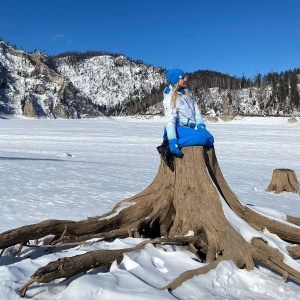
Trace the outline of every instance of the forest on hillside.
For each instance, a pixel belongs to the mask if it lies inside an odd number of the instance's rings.
[[[300,72],[300,68],[296,68],[280,72],[270,72],[266,74],[257,73],[251,79],[245,76],[237,77],[211,70],[199,70],[187,74],[189,78],[188,84],[196,99],[204,112],[212,109],[220,114],[231,113],[235,114],[244,113],[240,105],[251,99],[250,105],[258,107],[256,113],[266,115],[292,115],[300,113],[300,97],[299,92]],[[163,97],[163,91],[167,84],[166,80],[160,87],[153,87],[151,92],[147,91],[139,94],[143,94],[143,98],[136,96],[137,91],[133,90],[130,95],[117,103],[111,106],[99,103],[94,104],[98,110],[108,115],[126,115],[143,114],[150,110],[152,107],[161,105]],[[53,70],[60,74],[57,65],[60,58],[65,58],[66,62],[71,65],[77,64],[85,60],[98,56],[110,56],[114,58],[115,69],[110,72],[122,72],[119,68],[126,64],[130,65],[132,63],[153,68],[155,67],[140,60],[134,60],[119,53],[112,53],[105,51],[97,51],[77,52],[72,51],[59,54],[55,56],[47,55],[43,55],[43,63]],[[155,68],[159,75],[164,79],[164,74],[167,70],[160,67]],[[147,80],[147,75],[145,71],[140,71],[139,81]],[[209,93],[211,88],[217,89],[219,93]],[[11,45],[7,41],[6,44],[15,49],[16,45]],[[35,50],[32,54],[37,54],[43,52]],[[226,106],[222,103],[216,103],[222,101],[227,101]],[[117,60],[121,55],[126,59]],[[28,60],[32,56],[28,53]],[[107,74],[108,79],[112,74]]]
[[[273,111],[283,111],[289,113],[295,110],[299,111],[300,100],[299,89],[297,85],[300,81],[300,68],[296,68],[282,72],[270,72],[266,74],[257,73],[251,78],[243,77],[237,77],[211,70],[198,70],[188,74],[189,79],[188,84],[191,89],[198,100],[202,98],[202,91],[211,88],[219,88],[220,93],[225,90],[229,91],[235,91],[243,89],[250,89],[250,94],[252,88],[257,88],[262,90],[267,87],[271,88],[272,92],[268,100],[264,99],[260,105],[262,109],[266,108],[271,110],[273,115]],[[120,104],[116,107],[106,109],[108,114],[120,114],[122,111],[130,115],[138,113],[144,113],[149,107],[161,103],[163,96],[163,91],[166,85],[164,83],[160,88],[151,90],[152,92],[139,101],[133,101],[130,98],[124,102],[124,105]],[[78,52],[67,52],[59,54],[55,57],[50,58],[54,60],[61,57],[67,57],[70,64],[75,64],[85,59],[91,58],[95,56],[109,55],[115,57],[122,55],[118,53],[110,53],[103,51],[89,51],[84,53]],[[131,62],[151,66],[151,64],[147,64],[141,60],[134,60],[129,57],[125,57]],[[207,109],[201,103],[203,110]],[[256,99],[257,102],[262,99]],[[166,69],[161,68],[164,72]]]
[[[218,88],[221,95],[225,90],[227,95],[230,99],[236,90],[249,89],[249,97],[251,98],[252,89],[255,88],[260,91],[258,94],[262,95],[265,88],[270,88],[271,93],[268,99],[266,99],[262,96],[253,99],[253,104],[258,103],[261,109],[263,114],[270,115],[275,115],[280,112],[288,115],[295,111],[300,111],[300,98],[298,85],[300,81],[300,71],[299,67],[294,69],[283,72],[271,72],[264,75],[258,73],[252,78],[230,76],[230,75],[210,70],[200,70],[192,73],[188,73],[189,78],[188,83],[189,87],[194,94],[203,111],[208,111],[210,107],[206,107],[203,98],[203,91],[213,88]],[[141,103],[132,103],[126,107],[130,114],[141,113],[147,108],[161,102],[163,98],[163,91],[166,85],[162,85],[160,89],[153,90],[151,94],[145,97]],[[235,113],[239,113],[239,108],[232,108]]]

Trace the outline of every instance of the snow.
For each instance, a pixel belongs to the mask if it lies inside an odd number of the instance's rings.
[[[101,55],[79,61],[75,64],[71,64],[68,57],[65,57],[57,59],[58,66],[58,70],[62,73],[84,94],[88,96],[95,103],[103,105],[113,106],[124,101],[127,101],[131,98],[140,99],[151,93],[153,88],[159,89],[161,84],[165,83],[164,75],[156,68],[146,65],[137,63],[129,60],[123,56],[114,57],[109,55]]]
[[[0,175],[1,231],[49,219],[66,219],[79,220],[109,212],[116,203],[145,189],[153,180],[159,165],[159,158],[156,148],[162,139],[163,118],[150,119],[127,117],[80,120],[62,120],[13,118],[9,119],[0,116]],[[300,299],[300,285],[290,280],[285,280],[278,274],[260,265],[250,272],[238,269],[232,261],[225,261],[207,274],[192,278],[173,291],[160,289],[186,270],[197,268],[204,265],[192,254],[174,245],[166,245],[161,249],[149,244],[142,251],[126,253],[119,266],[115,261],[109,270],[98,268],[68,279],[62,279],[46,284],[32,284],[25,295],[27,299],[100,300],[168,299]],[[263,214],[286,223],[286,213],[300,218],[300,194],[287,193],[275,194],[264,191],[270,183],[273,168],[291,168],[300,177],[300,123],[289,123],[287,118],[237,118],[229,122],[207,123],[207,127],[215,137],[215,148],[220,167],[227,182],[242,203]],[[16,256],[11,255],[14,247],[6,248],[0,260],[0,299],[20,299],[17,289],[27,281],[36,269],[62,257],[78,255],[92,250],[130,248],[144,240],[127,238],[108,242],[92,239],[88,244],[50,252],[43,249],[25,248]],[[223,202],[223,208],[230,221],[245,236],[263,236],[268,242],[276,244],[284,254],[287,243],[265,230],[258,233],[229,212]],[[299,261],[286,261],[299,269]]]

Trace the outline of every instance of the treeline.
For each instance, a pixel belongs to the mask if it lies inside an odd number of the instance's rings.
[[[270,73],[265,76],[266,84],[272,87],[272,93],[269,101],[269,105],[273,105],[275,102],[280,107],[284,107],[288,101],[289,107],[291,110],[295,109],[299,109],[300,105],[300,99],[299,90],[297,85],[300,80],[300,68],[295,69],[279,73],[274,72]]]
[[[139,59],[135,60],[120,53],[113,53],[105,51],[92,51],[80,52],[74,51],[70,51],[68,52],[64,52],[57,55],[51,57],[54,61],[57,59],[67,57],[67,61],[72,65],[76,64],[84,60],[92,58],[98,56],[104,56],[108,55],[109,56],[116,57],[123,56],[131,62],[135,62],[137,64],[141,65],[152,66],[152,64],[146,63],[143,61]]]
[[[267,115],[269,110],[271,111],[282,111],[287,114],[291,113],[295,110],[299,111],[300,107],[300,99],[298,86],[300,75],[300,69],[293,69],[281,73],[271,72],[265,75],[257,74],[253,78],[239,77],[235,77],[222,73],[209,70],[200,70],[193,73],[188,73],[189,80],[188,81],[189,87],[197,98],[201,99],[203,90],[211,88],[219,88],[220,91],[229,90],[227,94],[230,99],[235,91],[246,88],[249,88],[250,96],[252,93],[252,88],[256,88],[260,90],[256,95],[262,95],[267,87],[270,87],[272,91],[269,98],[260,97],[256,97],[253,101],[258,103],[262,110],[266,110]],[[146,110],[152,106],[156,105],[163,101],[163,91],[167,84],[167,82],[158,89],[153,89],[152,92],[140,101],[129,101],[125,103],[125,110],[127,114],[145,113]],[[204,105],[203,100],[200,105]],[[203,108],[204,112],[208,108]]]
[[[125,112],[127,115],[142,114],[146,112],[150,107],[162,102],[163,100],[163,92],[165,88],[165,85],[161,85],[158,89],[153,88],[151,92],[151,93],[146,96],[140,101],[138,101],[131,99],[125,103]]]
[[[110,53],[106,51],[89,51],[83,52],[71,51],[67,51],[69,52],[64,52],[57,55],[53,56],[53,58],[61,58],[68,57],[70,62],[75,62],[75,63],[83,60],[92,58],[96,56],[103,56],[108,55],[113,57],[117,57],[122,55],[123,54],[115,53]]]
[[[244,88],[251,86],[251,79],[247,78],[244,76],[240,78],[231,76],[227,74],[209,70],[200,70],[193,73],[188,74],[189,80],[189,86],[191,90],[206,89],[216,87],[223,89],[228,89],[232,90]]]
[[[244,76],[240,77],[232,76],[222,73],[209,70],[200,70],[189,74],[189,85],[191,89],[205,89],[214,87],[218,87],[224,89],[234,90],[254,87],[263,88],[270,85],[273,87],[278,86],[287,86],[293,84],[299,83],[300,69],[296,68],[292,70],[288,70],[284,72],[271,72],[264,75],[258,73],[252,78],[248,78]]]

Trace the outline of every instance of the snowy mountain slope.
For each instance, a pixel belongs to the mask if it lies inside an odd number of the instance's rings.
[[[273,107],[268,107],[269,100],[272,93],[272,87],[259,88],[255,87],[236,90],[223,89],[219,89],[217,86],[213,88],[205,89],[201,90],[200,94],[197,96],[202,108],[203,113],[207,112],[213,115],[226,115],[233,116],[239,114],[248,116],[265,115],[285,115],[278,107],[280,105],[276,105]],[[299,112],[295,111],[289,115],[299,115]]]
[[[126,114],[126,107],[131,107],[156,90],[160,90],[165,83],[164,70],[138,62],[132,61],[122,56],[100,55],[86,58],[79,60],[71,56],[58,57],[53,59],[40,52],[30,54],[13,48],[0,41],[0,113],[22,115],[30,117],[45,117],[80,118],[84,116],[91,117],[102,115],[103,111],[109,114]]]
[[[153,89],[159,89],[165,82],[165,78],[164,73],[161,69],[143,64],[130,61],[123,56],[114,57],[107,55],[97,56],[82,60],[75,63],[70,63],[69,57],[60,58],[56,60],[58,70],[71,80],[74,86],[85,94],[89,96],[92,102],[101,106],[114,107],[121,103],[126,104],[131,101],[138,101],[151,93]]]
[[[100,116],[99,112],[90,101],[90,100],[74,87],[67,77],[59,74],[44,63],[46,57],[40,52],[30,55],[23,51],[16,50],[0,41],[0,113],[5,114],[25,115],[29,117],[48,117],[77,118],[83,115],[94,116]]]
[[[75,53],[67,53],[52,57],[47,56],[39,51],[31,54],[15,49],[0,40],[0,114],[23,115],[29,117],[72,118],[95,117],[101,115],[113,115],[160,114],[164,111],[162,107],[163,89],[167,85],[164,69],[151,66],[140,61],[134,61],[120,54],[112,55],[99,52]],[[217,116],[254,115],[299,116],[300,105],[290,106],[291,102],[290,95],[285,99],[280,99],[280,86],[275,88],[270,86],[233,89],[226,89],[218,87],[202,88],[200,83],[195,83],[194,95],[204,115]],[[299,92],[300,85],[295,86]],[[194,74],[189,74],[191,79]]]

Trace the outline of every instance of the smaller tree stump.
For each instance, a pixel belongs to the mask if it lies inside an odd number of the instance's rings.
[[[274,169],[273,172],[271,181],[266,191],[271,192],[269,191],[273,191],[276,193],[280,193],[284,191],[288,192],[299,193],[299,183],[297,179],[297,177],[294,171],[295,170],[280,168],[282,169]]]

